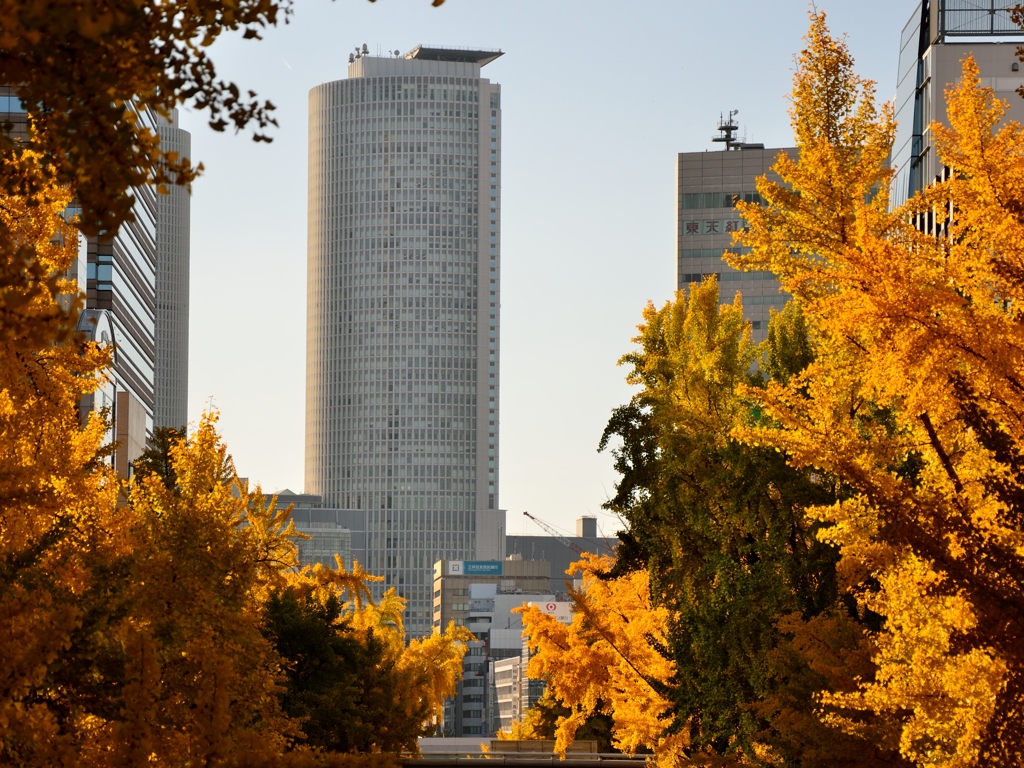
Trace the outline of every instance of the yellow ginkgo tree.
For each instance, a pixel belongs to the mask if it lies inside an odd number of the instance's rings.
[[[1006,109],[981,82],[973,59],[964,60],[961,80],[947,92],[949,127],[932,126],[936,152],[950,174],[893,211],[887,195],[893,172],[886,166],[895,130],[891,108],[875,106],[872,85],[856,77],[845,43],[830,37],[822,14],[813,17],[808,47],[800,56],[791,111],[798,155],[780,157],[774,168],[782,182],[758,181],[765,207],[741,205],[750,229],[738,238],[752,252],[733,261],[744,268],[772,270],[803,309],[815,351],[814,361],[788,382],[770,382],[765,390],[747,390],[769,418],[735,433],[748,442],[778,448],[797,466],[820,468],[845,489],[836,503],[810,508],[808,514],[825,525],[819,536],[840,547],[839,575],[865,611],[881,617],[881,630],[871,634],[876,674],[853,691],[822,696],[823,713],[829,722],[856,734],[865,711],[887,719],[902,756],[922,766],[1021,765],[1024,757],[1024,479],[1024,132],[1019,124],[1004,121]]]
[[[564,754],[579,729],[593,714],[606,714],[612,717],[612,739],[615,747],[632,755],[639,750],[655,752],[660,764],[672,765],[687,745],[683,733],[669,733],[670,703],[663,692],[674,671],[665,646],[669,613],[665,608],[652,605],[647,571],[639,570],[613,579],[603,578],[614,564],[610,556],[586,555],[569,570],[582,576],[582,587],[571,592],[574,610],[572,624],[564,625],[535,606],[522,607],[524,631],[531,653],[527,675],[545,681],[551,694],[572,712],[556,724],[556,750]]]
[[[111,354],[75,333],[81,299],[76,285],[65,276],[78,253],[69,189],[51,184],[52,171],[39,156],[23,151],[18,172],[34,178],[22,194],[0,194],[0,628],[0,764],[21,766],[252,765],[278,761],[302,738],[304,721],[290,716],[280,705],[287,663],[266,631],[265,608],[274,594],[300,584],[322,592],[366,594],[364,572],[339,569],[299,570],[290,516],[240,480],[216,429],[216,414],[207,414],[186,438],[169,445],[170,481],[158,474],[141,475],[124,484],[109,467],[106,413],[82,413],[82,399],[104,383]],[[379,688],[397,723],[408,727],[404,741],[384,732],[372,734],[370,744],[415,749],[415,738],[455,688],[468,633],[456,628],[406,645],[401,620],[404,601],[392,593],[379,606],[356,598],[349,622],[384,649],[361,673],[392,684]]]
[[[32,191],[0,196],[0,629],[0,763],[12,764],[17,759],[57,765],[74,746],[63,725],[69,706],[54,707],[35,694],[86,619],[92,595],[98,586],[95,572],[128,552],[130,520],[116,510],[117,481],[102,460],[105,425],[99,414],[92,414],[82,426],[79,399],[97,390],[109,352],[79,340],[74,331],[80,301],[76,286],[64,276],[77,255],[78,237],[73,227],[63,218],[72,197],[67,189],[46,183],[51,171],[38,155],[24,152],[17,160],[17,172],[33,180]]]

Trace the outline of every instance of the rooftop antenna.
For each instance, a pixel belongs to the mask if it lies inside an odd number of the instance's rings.
[[[368,56],[369,55],[369,51],[367,43],[363,43],[361,52],[364,56]]]
[[[348,63],[351,64],[353,63],[355,58],[353,53],[349,53],[348,58]]]
[[[712,138],[713,142],[725,143],[727,151],[731,150],[736,142],[733,134],[739,129],[738,123],[733,119],[739,112],[739,110],[730,110],[728,119],[723,119],[720,112],[720,118],[717,127],[720,135]]]

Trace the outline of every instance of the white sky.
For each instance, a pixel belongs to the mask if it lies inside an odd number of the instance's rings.
[[[502,86],[503,127],[500,494],[510,533],[543,533],[521,515],[524,509],[562,529],[573,530],[576,516],[593,513],[609,535],[619,524],[600,507],[616,483],[610,456],[595,449],[611,410],[631,397],[616,359],[627,352],[644,304],[670,299],[675,283],[675,155],[680,151],[718,150],[710,141],[720,112],[737,109],[748,140],[776,147],[792,143],[786,105],[795,54],[802,46],[810,4],[799,0],[741,0],[711,3],[679,0],[449,0],[435,10],[427,0],[298,0],[292,24],[268,31],[261,42],[224,37],[210,49],[221,74],[278,105],[273,144],[255,144],[244,135],[215,134],[198,115],[184,113],[181,125],[192,132],[193,156],[207,168],[193,190],[191,247],[190,418],[195,421],[211,401],[221,412],[221,428],[240,472],[270,490],[303,488],[306,255],[307,92],[321,82],[345,78],[348,51],[366,42],[372,51],[407,50],[419,43],[504,49],[505,55],[482,71]],[[876,80],[883,100],[894,94],[900,31],[916,5],[915,0],[818,0],[834,35],[845,32],[860,74]]]

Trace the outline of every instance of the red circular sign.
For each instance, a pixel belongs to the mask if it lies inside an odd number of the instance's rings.
[[[556,611],[558,606],[554,603],[548,603],[545,607],[547,611],[552,612]]]

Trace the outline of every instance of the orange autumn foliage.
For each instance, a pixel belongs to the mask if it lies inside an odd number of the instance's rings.
[[[546,681],[550,693],[573,712],[557,722],[556,750],[564,754],[579,728],[594,713],[609,714],[613,720],[612,737],[615,747],[633,755],[637,750],[654,751],[666,766],[681,754],[686,745],[681,734],[667,735],[669,701],[661,694],[666,681],[672,677],[673,665],[658,648],[664,647],[669,616],[667,609],[652,606],[647,572],[641,570],[612,580],[599,577],[613,566],[613,558],[586,554],[568,572],[582,574],[582,588],[571,592],[574,609],[572,624],[566,626],[533,606],[522,607],[524,633],[532,653],[527,672],[528,676]]]
[[[292,765],[359,765],[359,760],[338,760],[291,748],[303,725],[282,712],[280,697],[284,662],[263,630],[264,605],[273,592],[288,587],[356,596],[348,621],[388,642],[383,664],[393,670],[395,706],[414,720],[410,732],[418,732],[454,690],[469,632],[459,627],[407,645],[401,619],[405,601],[391,592],[379,606],[366,599],[366,574],[359,569],[299,568],[290,516],[240,479],[216,429],[216,414],[206,414],[189,436],[169,448],[174,484],[154,474],[122,483],[108,465],[105,414],[90,413],[82,423],[80,400],[103,383],[111,352],[84,342],[74,332],[80,300],[76,286],[63,276],[79,250],[73,223],[65,220],[71,193],[48,183],[52,173],[36,155],[23,153],[21,173],[35,175],[34,194],[0,196],[0,253],[2,257],[0,360],[0,659],[0,764],[29,768],[56,765],[85,767],[255,765],[278,761]],[[366,761],[369,765],[389,765],[389,760]]]
[[[0,762],[10,762],[10,745],[36,744],[42,761],[56,764],[70,754],[59,714],[34,694],[88,612],[89,596],[96,585],[95,568],[126,553],[129,521],[116,512],[116,479],[101,460],[105,424],[95,414],[81,427],[78,400],[98,387],[101,369],[109,362],[109,352],[81,343],[73,333],[77,288],[63,276],[77,254],[78,235],[62,216],[72,197],[66,189],[45,184],[50,171],[38,156],[27,152],[18,160],[18,172],[40,183],[37,194],[12,194],[0,197],[0,320],[0,628]]]

